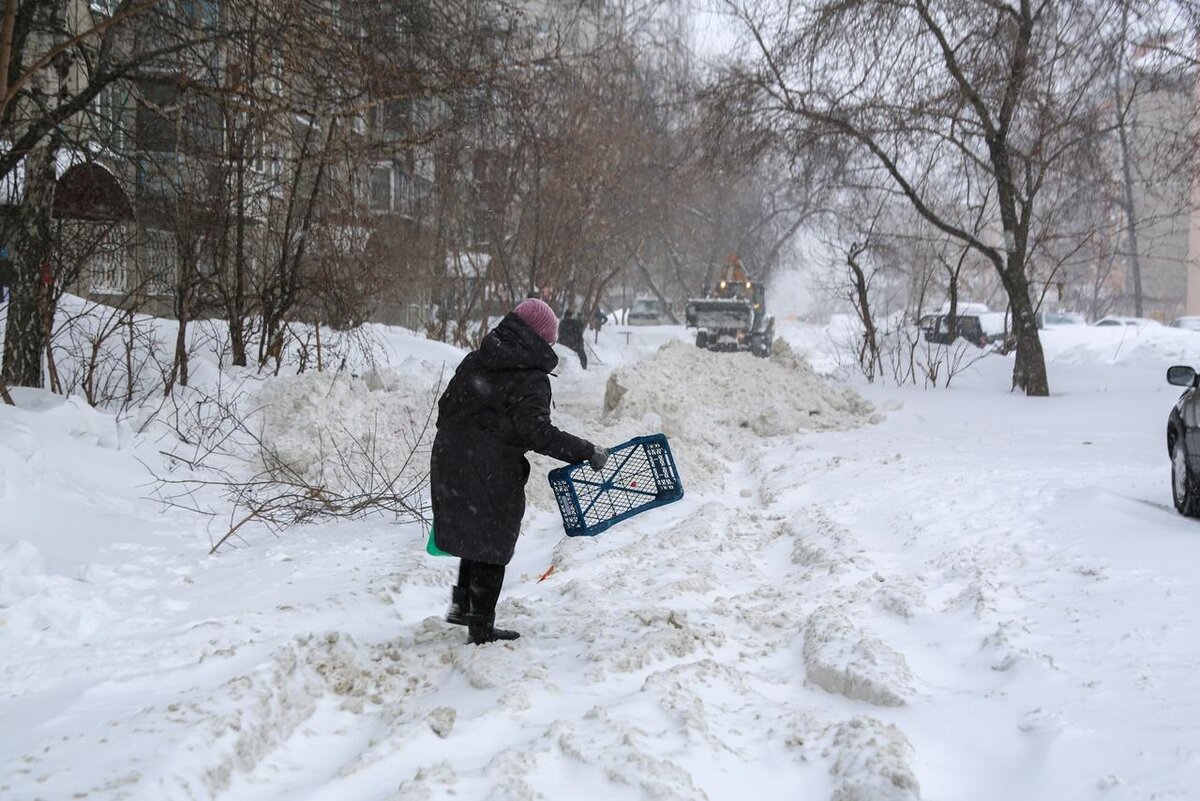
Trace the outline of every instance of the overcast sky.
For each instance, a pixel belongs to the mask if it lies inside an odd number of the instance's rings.
[[[736,49],[739,30],[739,23],[726,13],[726,4],[717,0],[689,0],[692,32],[692,46],[699,57],[707,63],[723,59]]]

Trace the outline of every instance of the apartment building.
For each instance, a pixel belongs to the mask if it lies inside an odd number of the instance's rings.
[[[503,125],[490,121],[470,127],[472,101],[496,108],[487,86],[457,92],[453,102],[411,78],[425,67],[411,18],[391,4],[326,2],[313,30],[348,41],[347,52],[369,51],[376,60],[340,77],[294,60],[305,56],[301,48],[224,36],[225,31],[249,29],[250,5],[221,0],[189,0],[162,5],[124,25],[114,43],[128,67],[71,120],[57,150],[54,271],[75,292],[105,302],[169,316],[187,302],[189,315],[255,315],[253,302],[230,303],[235,286],[267,286],[288,259],[300,260],[318,288],[295,312],[305,317],[349,325],[366,317],[419,328],[428,322],[442,288],[472,281],[486,284],[497,228],[491,224],[506,153]],[[526,3],[479,6],[474,35],[502,61],[513,38],[545,42],[553,53],[584,53],[598,42],[605,3],[531,0]],[[111,13],[116,4],[105,0],[54,0],[62,3],[64,23],[58,37],[88,29]],[[18,174],[0,185],[0,218],[23,202],[24,188]],[[90,80],[83,62],[71,66],[76,89]],[[312,211],[297,211],[297,199],[313,201]]]

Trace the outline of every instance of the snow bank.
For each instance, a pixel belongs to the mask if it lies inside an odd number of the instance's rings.
[[[818,609],[810,616],[805,626],[804,658],[808,681],[828,691],[881,706],[901,706],[913,692],[913,678],[903,655],[897,652],[878,639],[858,629],[842,614],[827,606]]]
[[[642,361],[614,370],[608,379],[604,400],[604,418],[609,425],[635,423],[642,433],[661,431],[669,436],[686,487],[703,490],[722,485],[728,472],[728,461],[747,457],[758,437],[769,438],[809,431],[853,428],[874,420],[871,406],[850,389],[840,387],[818,374],[783,341],[777,341],[775,353],[767,360],[744,353],[714,353],[683,342],[671,342]]]
[[[1156,324],[1139,326],[1107,326],[1075,325],[1057,326],[1041,330],[1039,334],[1047,363],[1058,364],[1108,366],[1168,366],[1174,364],[1200,365],[1200,333]],[[861,326],[854,318],[836,314],[827,324],[784,323],[779,326],[779,335],[805,356],[819,373],[858,376],[855,355],[856,344],[861,334]],[[991,355],[985,361],[1007,361],[996,355]],[[971,356],[984,354],[971,348],[966,352]]]
[[[154,725],[164,717],[175,725],[158,740],[159,759],[146,782],[158,785],[162,798],[212,798],[228,790],[229,797],[243,797],[245,788],[238,784],[246,773],[258,767],[304,727],[326,717],[342,721],[369,711],[385,720],[415,722],[426,714],[410,708],[412,696],[428,687],[426,678],[437,666],[429,656],[397,642],[363,644],[346,634],[333,631],[302,636],[276,649],[268,658],[233,676],[216,688],[192,688],[166,709],[145,709],[146,718],[136,725]],[[375,760],[369,750],[358,756],[356,766],[362,768]],[[453,717],[454,709],[436,710],[431,716],[442,720]]]
[[[45,641],[91,636],[117,616],[109,606],[96,598],[79,565],[80,556],[93,554],[100,536],[73,517],[70,526],[60,529],[56,525],[66,510],[78,504],[90,511],[113,503],[112,483],[120,484],[120,473],[112,467],[133,459],[122,451],[133,437],[130,429],[111,415],[92,408],[79,398],[65,398],[44,391],[17,387],[11,391],[17,406],[0,405],[0,640]],[[59,558],[65,551],[71,559]]]
[[[26,644],[35,642],[67,640],[94,635],[119,617],[105,601],[94,597],[90,587],[83,582],[47,573],[40,551],[26,540],[0,545],[0,640]]]
[[[920,801],[920,788],[910,763],[913,756],[913,748],[905,736],[895,727],[867,717],[856,717],[834,726],[832,734],[835,757],[830,772],[835,779],[835,788],[831,801]]]
[[[116,450],[129,443],[134,437],[129,427],[110,414],[92,408],[81,398],[55,395],[47,391],[16,387],[11,390],[17,407],[3,406],[0,416],[0,497],[13,494],[15,487],[33,482],[52,469],[52,460],[47,458],[47,446],[57,455],[64,442],[84,447],[91,446]],[[51,440],[57,441],[58,446],[48,446]]]
[[[612,784],[637,791],[639,796],[666,801],[707,801],[708,795],[695,785],[692,775],[674,760],[653,755],[650,748],[653,736],[611,714],[602,706],[596,706],[585,715],[586,728],[562,724],[558,744],[563,753],[580,763],[601,769]]]
[[[653,413],[661,419],[666,433],[684,436],[718,427],[750,430],[763,438],[809,430],[849,429],[868,421],[873,408],[850,389],[837,387],[817,373],[783,341],[770,359],[757,358],[748,353],[715,353],[679,342],[671,342],[649,359],[613,372],[605,391],[605,414],[611,416],[637,419]]]
[[[410,365],[410,369],[373,371],[361,378],[342,373],[309,373],[266,380],[255,396],[255,404],[261,408],[261,437],[265,447],[308,482],[337,491],[347,491],[401,476],[399,486],[405,486],[428,470],[428,454],[435,429],[436,404],[442,385],[425,367]]]
[[[22,492],[38,484],[52,472],[52,467],[46,457],[42,441],[34,429],[14,419],[0,418],[0,504],[6,505],[21,497]],[[17,418],[10,410],[11,418]]]
[[[1040,335],[1047,361],[1054,363],[1112,365],[1144,365],[1200,364],[1200,333],[1158,325],[1140,326],[1064,326],[1041,331]]]

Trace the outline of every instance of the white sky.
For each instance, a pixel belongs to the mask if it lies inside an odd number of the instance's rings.
[[[692,34],[691,45],[699,58],[706,62],[714,62],[726,57],[737,49],[739,32],[739,23],[726,12],[727,6],[719,0],[689,0]]]

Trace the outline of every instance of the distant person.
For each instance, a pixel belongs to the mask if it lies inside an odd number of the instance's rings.
[[[435,544],[440,550],[461,558],[447,621],[468,627],[468,643],[477,644],[518,638],[517,632],[494,628],[495,612],[507,565],[512,558],[525,508],[525,486],[531,471],[525,453],[531,450],[568,463],[590,462],[592,469],[601,470],[608,458],[606,450],[556,428],[550,421],[551,391],[549,375],[559,362],[551,345],[557,340],[559,323],[552,309],[540,299],[525,299],[488,334],[479,349],[465,356],[438,402],[437,431],[431,454],[431,489]]]
[[[572,350],[578,355],[582,368],[586,370],[588,363],[584,338],[584,323],[582,317],[576,317],[571,310],[567,310],[559,326],[559,338],[562,344]]]
[[[608,318],[601,307],[597,306],[593,312],[591,326],[594,331],[599,332],[607,322]]]

